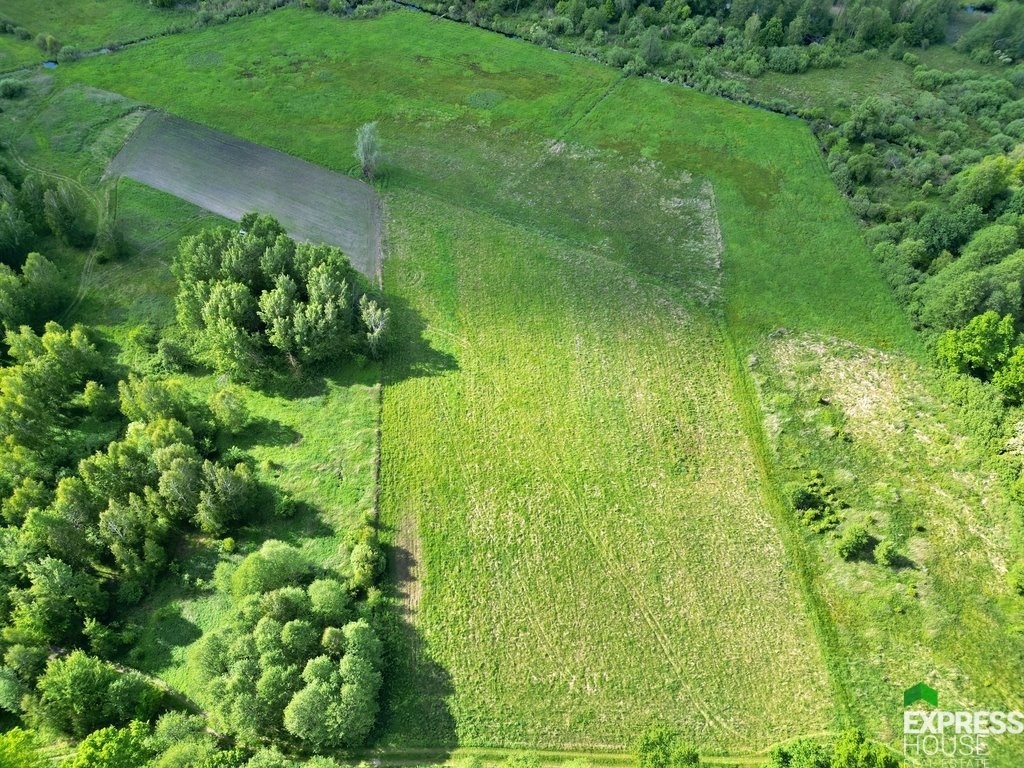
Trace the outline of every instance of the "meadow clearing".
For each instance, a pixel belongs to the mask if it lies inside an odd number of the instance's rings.
[[[84,51],[114,46],[164,33],[170,30],[190,23],[194,15],[193,10],[161,9],[158,13],[146,4],[130,2],[108,2],[104,0],[77,0],[73,3],[65,3],[58,0],[5,0],[0,14],[26,29],[31,37],[51,35],[62,44]],[[0,43],[0,71],[9,69],[11,63],[23,66],[52,58],[54,54],[43,51],[30,40],[23,41],[11,35],[1,35]]]
[[[948,666],[949,700],[1002,700],[1017,672],[1006,615],[992,623],[1009,645],[961,641],[931,624],[941,603],[971,587],[942,577],[957,568],[955,556],[914,552],[921,568],[920,609],[900,615],[868,592],[834,585],[884,585],[915,573],[886,574],[870,563],[845,563],[799,526],[782,503],[778,482],[827,450],[797,429],[788,443],[762,431],[761,402],[785,419],[799,407],[783,340],[823,339],[825,359],[854,343],[874,366],[882,352],[911,367],[922,354],[877,272],[804,124],[651,81],[628,79],[597,65],[408,11],[358,23],[284,10],[60,68],[59,84],[86,83],[343,172],[355,171],[348,137],[364,121],[379,119],[389,158],[380,187],[388,207],[389,251],[383,286],[394,301],[401,335],[384,373],[381,505],[396,561],[420,579],[397,584],[417,631],[392,648],[394,670],[380,743],[401,746],[448,744],[596,749],[621,746],[652,717],[667,719],[712,752],[749,752],[790,736],[859,723],[881,738],[892,737],[905,676],[924,674],[914,647]],[[330,447],[333,433],[321,413],[371,424],[376,390],[363,379],[340,390],[341,402],[310,395],[299,433]],[[301,480],[321,474],[303,442],[251,451],[283,451],[294,474],[285,478],[317,502],[328,488]],[[144,664],[189,689],[181,662],[191,630],[178,647]],[[779,373],[758,375],[760,402],[748,367],[754,354]],[[975,597],[986,616],[999,611],[1000,589]],[[972,506],[931,513],[974,526]],[[871,406],[856,412],[870,425],[888,414]],[[941,525],[925,538],[934,553],[942,548]],[[251,395],[255,413],[271,412],[272,403]],[[925,411],[930,426],[952,417]],[[977,574],[998,570],[979,556]],[[293,424],[282,404],[273,420]]]

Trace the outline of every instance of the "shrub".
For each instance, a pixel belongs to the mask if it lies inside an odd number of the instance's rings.
[[[7,202],[0,201],[0,262],[16,266],[31,247],[35,239],[35,234],[30,223],[19,208]]]
[[[882,566],[889,567],[894,563],[898,555],[897,549],[894,543],[890,540],[884,539],[875,546],[873,554],[876,563]]]
[[[93,242],[94,230],[86,204],[78,190],[69,182],[62,180],[55,189],[47,189],[43,194],[44,212],[46,222],[52,232],[67,244],[76,247],[85,247]]]
[[[68,62],[76,60],[81,57],[82,53],[77,47],[71,45],[67,45],[60,48],[60,49],[57,53],[57,60],[60,62]]]
[[[36,37],[35,41],[37,46],[47,54],[54,56],[61,50],[62,46],[60,42],[52,35],[40,33]]]
[[[770,70],[786,74],[791,74],[805,71],[809,64],[809,57],[798,46],[782,47],[769,50],[767,65]]]
[[[693,745],[681,738],[679,734],[668,727],[655,725],[651,727],[638,738],[634,745],[634,752],[637,768],[679,768],[698,765],[699,757]]]
[[[308,571],[310,564],[301,551],[283,542],[271,539],[265,542],[260,549],[247,556],[232,575],[232,590],[236,597],[265,593],[295,583],[300,575]]]
[[[1024,401],[1024,346],[1018,346],[1009,357],[1004,366],[995,372],[992,378],[993,383],[1007,401],[1012,404],[1018,404]]]
[[[109,725],[126,725],[133,720],[148,720],[156,714],[162,702],[162,694],[137,673],[120,673],[110,665],[80,651],[75,651],[67,657],[51,660],[38,683],[39,697],[33,705],[37,713],[55,728],[80,738],[99,728]]]
[[[1004,365],[1009,358],[1015,333],[1013,317],[1008,314],[1001,319],[996,312],[990,311],[975,317],[962,329],[946,331],[940,338],[937,347],[937,353],[940,360],[953,369],[963,373],[969,373],[986,379]]]
[[[622,68],[633,58],[630,52],[618,46],[614,46],[608,50],[605,57],[608,64],[613,67]]]
[[[122,231],[116,220],[111,217],[105,217],[100,223],[96,235],[96,247],[98,251],[97,259],[101,262],[108,262],[120,258],[125,253],[125,243]]]
[[[215,393],[208,401],[210,409],[216,421],[228,433],[234,435],[244,430],[250,421],[250,414],[244,402],[235,391],[229,388],[224,388]]]
[[[1011,589],[1018,595],[1024,597],[1024,559],[1018,559],[1010,568],[1008,574],[1008,582]]]
[[[837,488],[826,483],[822,474],[815,470],[808,473],[804,481],[792,483],[788,486],[790,502],[795,512],[799,513],[801,522],[813,530],[820,533],[838,526],[842,520],[841,511],[847,506],[839,497]]]
[[[836,547],[837,553],[846,560],[851,560],[861,556],[870,544],[871,537],[867,526],[861,523],[853,523],[846,528],[837,542]]]
[[[307,588],[313,614],[324,624],[329,625],[342,626],[352,618],[352,602],[351,597],[345,585],[339,581],[332,579],[319,579],[312,582]]]
[[[19,81],[11,79],[0,80],[0,98],[12,99],[20,96],[24,94],[26,89],[24,84]]]

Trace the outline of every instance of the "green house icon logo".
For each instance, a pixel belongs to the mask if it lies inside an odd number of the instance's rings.
[[[923,701],[930,704],[935,707],[938,707],[938,692],[925,683],[921,682],[907,689],[904,693],[904,706],[907,707],[919,701]]]

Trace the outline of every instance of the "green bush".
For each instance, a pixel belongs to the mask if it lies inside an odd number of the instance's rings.
[[[859,523],[851,523],[843,532],[836,544],[837,553],[846,560],[856,559],[864,553],[870,544],[871,536],[866,525]]]
[[[898,553],[896,546],[890,539],[885,539],[877,543],[874,549],[873,556],[876,563],[882,566],[887,567],[891,566],[896,560]]]
[[[699,765],[699,756],[694,746],[684,739],[674,730],[665,726],[655,725],[646,730],[634,743],[633,753],[636,759],[637,768],[682,768]]]
[[[837,527],[842,521],[842,511],[847,506],[841,499],[837,488],[826,483],[821,471],[813,470],[808,473],[803,481],[790,483],[787,488],[790,503],[794,511],[800,515],[801,522],[809,528],[820,533]]]
[[[121,673],[108,664],[79,651],[75,651],[68,656],[51,660],[37,685],[39,695],[33,704],[33,711],[56,729],[79,738],[108,725],[123,726],[134,720],[147,720],[155,716],[162,706],[163,693],[151,685],[138,673]]]
[[[24,84],[19,81],[11,79],[4,79],[0,81],[0,98],[13,99],[19,97],[24,94],[26,89]]]
[[[946,331],[938,340],[937,351],[939,359],[952,369],[987,379],[1006,363],[1010,356],[1012,344],[1016,334],[1013,317],[1008,314],[1002,318],[995,312],[990,311],[974,317],[964,328]]]
[[[1024,597],[1024,559],[1019,559],[1011,566],[1008,572],[1008,583],[1011,589],[1018,595]]]
[[[56,188],[46,190],[43,195],[44,213],[47,225],[54,234],[69,245],[76,247],[85,247],[91,244],[95,235],[95,230],[92,220],[92,216],[82,195],[69,181],[61,181]]]
[[[267,540],[258,551],[247,556],[235,571],[231,578],[232,590],[236,597],[266,593],[295,583],[301,575],[307,572],[311,565],[301,551],[283,542],[275,540]]]

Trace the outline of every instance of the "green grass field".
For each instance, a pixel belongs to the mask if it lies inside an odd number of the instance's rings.
[[[857,454],[825,463],[826,446],[794,425],[787,441],[762,429],[762,405],[781,422],[813,409],[813,389],[797,391],[772,335],[824,344],[826,358],[849,342],[890,356],[931,388],[921,351],[872,262],[804,124],[659,83],[627,79],[591,63],[407,11],[358,23],[288,9],[59,68],[59,83],[86,82],[341,171],[354,171],[350,139],[361,122],[379,119],[388,157],[382,189],[389,213],[390,260],[384,286],[394,302],[402,339],[384,374],[382,504],[393,542],[396,585],[416,626],[397,655],[381,742],[402,747],[443,743],[594,749],[621,747],[651,716],[673,721],[709,751],[747,752],[791,736],[857,722],[881,738],[892,738],[901,689],[932,670],[951,700],[1011,704],[1016,652],[996,562],[979,556],[984,538],[970,539],[972,578],[954,581],[957,554],[913,555],[929,572],[888,574],[867,563],[844,564],[784,512],[776,487],[791,469],[817,460],[847,483],[899,483],[907,468],[869,466],[871,425],[891,414],[841,392],[835,400],[865,422]],[[954,520],[975,531],[992,522],[972,508],[934,505],[927,546],[938,549]],[[879,599],[914,576],[921,606],[896,619],[898,603]],[[963,641],[951,630],[951,600],[970,605],[977,624]],[[374,395],[365,381],[350,384],[342,402],[319,403],[343,414]],[[203,630],[216,605],[199,601],[180,608]],[[951,414],[922,409],[921,433],[940,432]],[[748,367],[751,353],[766,361],[759,404]],[[958,493],[996,492],[979,473]],[[816,387],[848,381],[839,364]],[[971,596],[970,585],[991,576],[993,586]],[[277,418],[304,435],[317,427]]]
[[[45,55],[32,40],[22,40],[12,35],[0,35],[0,72],[7,72],[36,64],[45,59]]]
[[[84,50],[120,44],[163,33],[172,28],[190,22],[194,14],[191,9],[155,9],[149,3],[132,0],[79,0],[69,3],[58,0],[5,0],[1,12],[4,17],[29,30],[33,37],[39,34],[52,35],[65,45],[73,45]],[[0,50],[13,38],[0,37]],[[38,62],[47,57],[37,48]]]

